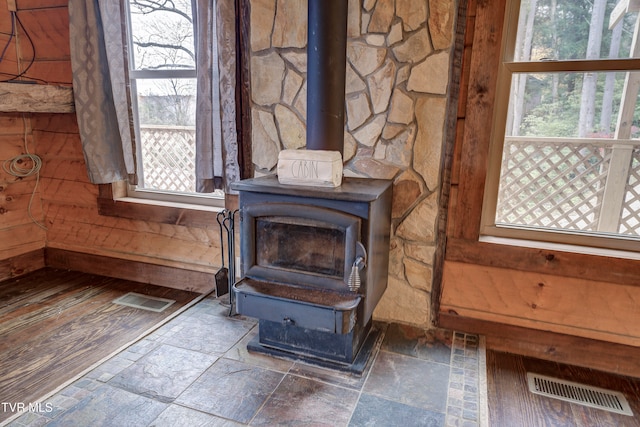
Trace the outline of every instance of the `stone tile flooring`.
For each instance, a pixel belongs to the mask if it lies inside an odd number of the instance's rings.
[[[146,337],[127,348],[53,395],[40,405],[41,412],[27,412],[9,422],[10,426],[253,426],[481,426],[486,425],[484,346],[477,336],[443,331],[425,331],[394,324],[378,324],[385,332],[380,348],[375,352],[368,367],[360,377],[308,365],[247,352],[246,344],[258,331],[254,319],[227,316],[228,309],[212,298],[205,298]]]

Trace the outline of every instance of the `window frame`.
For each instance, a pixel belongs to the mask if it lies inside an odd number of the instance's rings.
[[[216,225],[216,215],[223,208],[234,210],[238,208],[238,195],[232,192],[225,192],[219,206],[208,206],[185,203],[165,202],[128,196],[128,183],[122,181],[111,184],[98,184],[97,206],[99,215],[120,218],[192,227],[208,228]],[[249,42],[250,0],[216,0],[217,12],[231,19],[229,21],[234,27],[235,55],[223,61],[234,61],[236,117],[237,157],[240,179],[253,177],[253,166],[251,148],[251,133],[249,80],[250,76],[249,66],[250,50]]]
[[[218,210],[225,207],[225,195],[223,190],[217,190],[212,193],[187,193],[164,190],[140,188],[136,185],[128,184],[125,193],[116,199],[127,202],[137,202],[145,204],[154,202],[163,207],[192,205],[196,209],[203,207],[210,207]],[[135,133],[136,144],[137,170],[138,176],[142,177],[144,172],[142,162],[140,125],[138,114],[137,95],[137,81],[145,79],[169,79],[173,78],[182,79],[197,79],[197,62],[192,69],[165,69],[161,70],[135,69],[134,53],[132,48],[127,48],[128,56],[127,62],[129,65],[128,76],[132,94],[131,99],[133,122],[133,129]],[[132,45],[132,31],[131,14],[128,1],[124,1],[126,28],[125,34],[127,47]],[[197,20],[196,11],[192,9],[192,14],[194,37],[194,50],[196,45],[197,35]]]
[[[542,245],[538,242],[523,242],[513,238],[507,241],[481,240],[481,216],[487,179],[492,125],[496,107],[497,75],[500,63],[507,0],[496,1],[475,3],[466,19],[463,51],[461,55],[460,94],[456,115],[455,137],[449,139],[446,149],[443,184],[441,194],[441,206],[445,216],[440,222],[445,236],[443,260],[438,263],[437,271],[444,278],[434,284],[433,305],[439,316],[443,314],[439,309],[442,289],[448,279],[447,268],[454,269],[461,263],[474,265],[481,269],[485,267],[499,268],[540,274],[584,279],[596,278],[601,281],[638,287],[640,276],[640,262],[613,252],[588,253],[570,245]]]
[[[617,234],[613,235],[601,232],[586,232],[547,228],[546,229],[516,225],[496,224],[495,220],[505,137],[511,91],[512,75],[519,73],[527,74],[563,72],[575,72],[640,71],[640,58],[559,60],[547,61],[513,61],[515,49],[519,12],[521,1],[507,2],[504,13],[503,31],[497,62],[497,77],[488,151],[487,168],[479,231],[479,241],[543,249],[571,250],[587,254],[596,254],[635,259],[640,259],[640,242],[639,238]]]

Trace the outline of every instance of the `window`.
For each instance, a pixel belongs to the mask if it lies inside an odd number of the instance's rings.
[[[197,75],[196,46],[197,32],[195,3],[191,0],[175,0],[170,2],[142,0],[129,0],[127,4],[129,53],[129,73],[133,113],[137,144],[138,174],[138,186],[128,188],[129,197],[207,205],[222,205],[224,195],[220,189],[210,193],[196,193],[196,111]],[[220,139],[220,126],[214,126],[215,137]]]
[[[495,107],[495,116],[480,235],[542,241],[606,248],[639,251],[640,227],[640,109],[637,89],[640,85],[640,22],[635,1],[599,0],[522,0],[508,3]]]

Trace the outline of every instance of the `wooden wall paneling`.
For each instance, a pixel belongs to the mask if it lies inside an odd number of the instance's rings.
[[[455,210],[457,207],[458,193],[458,189],[457,185],[451,185],[450,191],[449,210]],[[453,232],[455,222],[451,221],[448,221],[447,226],[447,235],[451,235]],[[442,263],[446,263],[446,258],[448,258],[448,249],[445,245],[445,261]]]
[[[6,186],[0,183],[0,228],[7,228],[19,225],[27,224],[33,221],[27,216],[30,208],[32,216],[41,221],[43,218],[43,211],[39,193],[37,189],[32,201],[32,196],[36,182],[35,178],[28,178],[30,179],[17,182]]]
[[[143,217],[148,221],[166,224],[195,227],[201,227],[208,228],[213,224],[217,224],[217,211],[209,209],[199,209],[151,204],[118,200],[100,197],[98,200],[98,210],[101,215],[123,218],[138,220]]]
[[[0,259],[0,286],[2,286],[2,281],[29,273],[30,272],[43,268],[45,265],[44,248],[36,250],[5,259]]]
[[[452,157],[451,181],[451,185],[458,186],[460,178],[460,166],[461,152],[462,142],[464,139],[464,132],[465,122],[464,118],[459,118],[457,124],[456,140],[455,144]],[[450,209],[450,213],[455,211],[454,209]]]
[[[28,115],[19,113],[2,113],[0,116],[0,138],[4,135],[23,135],[24,131],[25,119]],[[3,145],[0,139],[0,148]],[[0,81],[2,78],[0,75]]]
[[[97,186],[86,182],[68,180],[63,177],[57,178],[49,178],[41,180],[42,190],[41,189],[43,201],[51,202],[64,203],[77,206],[95,207],[97,203],[96,201],[98,193]]]
[[[252,146],[251,142],[252,128],[251,110],[252,106],[250,82],[251,74],[249,69],[251,60],[250,33],[249,25],[242,25],[236,29],[239,40],[236,43],[236,49],[240,52],[236,52],[236,84],[240,87],[236,91],[236,127],[238,130],[237,135],[238,157],[241,179],[253,178],[254,173],[254,168],[252,158]],[[250,0],[234,0],[237,15],[236,24],[243,22],[247,23],[250,22]]]
[[[135,262],[143,262],[209,271],[215,271],[219,266],[219,236],[214,212],[195,211],[180,214],[173,222],[185,221],[199,226],[186,227],[162,224],[155,209],[151,209],[144,215],[145,221],[112,217],[98,214],[98,201],[100,194],[100,186],[89,183],[74,115],[37,115],[33,120],[34,132],[43,161],[43,176],[47,182],[44,197],[46,203],[49,247],[114,257]],[[139,209],[145,205],[127,203],[126,205]],[[203,216],[201,220],[194,219],[194,215]],[[108,202],[114,205],[111,197]]]
[[[38,154],[45,160],[56,158],[61,159],[80,160],[84,162],[84,157],[82,151],[80,139],[77,134],[53,133],[48,134],[44,132],[35,131],[34,136],[38,141]],[[85,170],[85,178],[81,181],[89,182],[88,176]]]
[[[447,261],[452,261],[541,273],[566,277],[594,279],[619,284],[640,286],[640,262],[636,260],[584,254],[579,253],[535,248],[518,247],[480,242],[472,242],[451,238],[447,241]]]
[[[10,79],[18,74],[18,66],[17,55],[14,44],[12,42],[7,49],[4,59],[0,63],[0,81],[4,81]],[[9,37],[0,36],[0,46],[6,46]]]
[[[16,256],[22,254],[41,249],[45,247],[46,238],[46,234],[44,230],[32,222],[28,223],[6,228],[0,228],[0,260],[8,259]]]
[[[37,114],[32,121],[34,139],[37,143],[38,153],[43,160],[41,176],[47,178],[68,180],[88,184],[89,180],[87,172],[80,139],[74,114],[51,114],[45,115]]]
[[[11,14],[5,9],[6,4],[2,4],[3,9],[0,9],[0,45],[4,49],[6,45],[6,51],[3,59],[0,63],[0,81],[5,80],[16,74],[18,70],[16,47],[13,41],[7,45],[8,41],[9,42],[12,25],[12,19]]]
[[[441,303],[441,312],[482,320],[579,336],[629,345],[640,345],[640,323],[629,319],[637,319],[640,302],[640,286],[614,284],[603,281],[580,279],[454,262],[446,262],[445,267],[445,280]]]
[[[466,91],[461,91],[463,78],[463,64],[465,47],[466,21],[468,0],[460,0],[458,4],[456,14],[454,30],[455,37],[451,55],[450,72],[450,91],[447,102],[445,124],[444,128],[445,140],[442,147],[441,170],[441,182],[438,200],[438,210],[435,237],[435,246],[433,262],[431,298],[430,305],[430,321],[436,324],[442,284],[443,265],[445,257],[445,251],[446,237],[449,225],[448,218],[452,184],[452,169],[458,132],[462,130],[459,125],[460,121],[459,101],[461,96],[466,96]]]
[[[451,161],[450,192],[448,222],[448,228],[447,235],[452,234],[455,223],[455,218],[453,214],[456,212],[457,204],[457,187],[459,182],[461,155],[461,151],[464,140],[465,122],[470,74],[470,69],[469,64],[471,60],[472,47],[475,24],[475,14],[476,2],[473,0],[468,0],[466,10],[464,44],[462,55],[460,83],[457,114],[456,133]]]
[[[152,221],[134,220],[100,215],[94,208],[90,207],[60,203],[50,203],[49,205],[51,210],[48,214],[53,218],[62,219],[66,219],[70,222],[87,222],[98,227],[110,228],[114,228],[125,233],[134,233],[136,232],[153,234],[165,239],[174,240],[177,242],[192,242],[210,247],[211,246],[218,246],[218,241],[219,235],[217,222],[210,223],[207,227],[192,227],[161,223]]]
[[[71,87],[72,83],[72,75],[71,64],[69,60],[38,60],[29,68],[28,76],[33,79],[58,85]],[[59,113],[61,111],[54,111]]]
[[[487,167],[488,143],[490,138],[493,103],[496,91],[497,73],[497,61],[499,57],[502,35],[502,23],[505,11],[505,0],[488,2],[478,2],[475,11],[473,42],[473,51],[469,64],[469,82],[465,121],[464,141],[460,151],[460,170],[461,176],[456,211],[449,219],[454,221],[454,237],[477,240],[479,233],[480,219],[485,178]]]
[[[460,95],[458,105],[458,117],[462,118],[466,116],[467,101],[468,95],[468,89],[470,78],[470,69],[469,65],[471,61],[473,40],[475,27],[475,3],[473,0],[469,0],[467,4],[467,14],[465,22],[464,46],[462,58],[462,71],[460,81]]]
[[[5,260],[26,253],[44,248],[46,241],[46,235],[45,231],[33,223],[29,216],[28,209],[36,181],[35,177],[19,178],[7,174],[4,169],[0,169],[0,259]],[[35,149],[30,132],[28,115],[15,114],[0,115],[0,158],[3,162],[25,153],[24,145],[25,125],[27,128],[27,139],[32,153]],[[38,190],[31,205],[33,217],[42,221],[43,213]]]
[[[198,227],[187,227],[118,218],[99,215],[94,209],[53,203],[48,205],[47,219],[48,230],[48,247],[62,248],[82,252],[107,255],[125,259],[140,260],[166,265],[178,265],[209,269],[219,267],[220,258],[219,235],[216,223],[207,229]]]
[[[24,10],[37,9],[59,7],[68,7],[68,0],[17,0],[18,11]]]
[[[59,60],[64,59],[69,60],[70,56],[69,31],[69,15],[67,6],[47,7],[32,9],[23,9],[23,5],[18,0],[18,16],[23,27],[17,26],[20,55],[24,67],[33,59],[37,61],[46,60]]]
[[[451,314],[441,313],[440,318],[440,323],[442,327],[454,330],[461,330],[485,336],[487,349],[524,355],[541,359],[585,367],[612,373],[640,378],[640,347],[632,346],[539,330],[474,319]]]
[[[42,159],[43,164],[40,176],[46,179],[58,179],[80,183],[89,184],[85,161],[80,148],[81,144],[76,134],[36,131],[34,129],[34,138],[37,142],[38,153]]]
[[[33,115],[32,120],[32,124],[34,135],[41,131],[48,142],[55,138],[61,137],[64,138],[74,138],[78,144],[75,148],[81,151],[76,151],[76,155],[82,156],[77,120],[76,113],[58,114],[48,114],[44,113],[42,114]],[[65,140],[60,142],[64,144],[69,143]]]
[[[24,138],[23,133],[4,134],[0,133],[0,158],[3,162],[12,158],[16,156],[24,153]],[[7,175],[4,169],[0,169],[0,174],[4,174],[0,176],[6,177]],[[30,136],[28,137],[28,143],[32,150],[33,148]]]
[[[6,41],[10,32],[11,26],[11,16],[8,12],[8,10],[5,6],[6,2],[3,6],[2,13],[0,13],[0,41]]]
[[[87,173],[84,159],[79,159],[59,158],[52,156],[41,156],[43,160],[41,172],[41,178],[50,178],[61,177],[65,180],[69,180],[77,182],[84,182],[88,181]]]
[[[84,253],[62,250],[54,248],[47,248],[45,252],[46,264],[51,267],[68,269],[95,274],[100,274],[108,276],[177,289],[181,289],[206,294],[214,290],[215,286],[214,271],[203,272],[171,266],[165,266],[116,258],[112,258]]]

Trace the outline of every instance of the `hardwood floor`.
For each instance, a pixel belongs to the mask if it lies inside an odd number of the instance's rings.
[[[196,293],[72,271],[45,268],[22,277],[0,282],[0,401],[10,403],[34,403],[63,384],[122,347],[134,341],[151,329],[167,320],[201,295]],[[160,313],[115,304],[111,301],[127,293],[132,292],[175,300],[175,303]],[[0,422],[12,414],[0,410]]]
[[[510,354],[487,350],[487,388],[490,426],[529,427],[543,426],[626,427],[640,426],[640,379],[629,378],[587,369]],[[630,404],[634,417],[609,412],[534,394],[528,391],[526,372],[531,372],[623,393]]]

